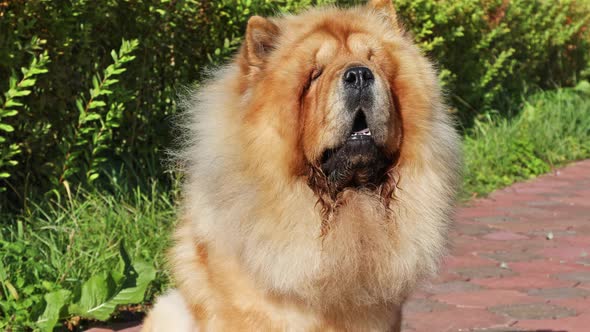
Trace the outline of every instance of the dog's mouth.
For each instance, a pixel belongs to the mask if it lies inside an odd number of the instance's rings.
[[[393,161],[385,154],[383,147],[376,143],[373,136],[365,115],[363,111],[359,110],[356,115],[351,129],[348,135],[342,144],[333,148],[327,149],[322,155],[320,162],[321,169],[327,179],[328,184],[334,192],[339,192],[346,188],[360,188],[367,187],[377,188],[385,179],[386,172]]]

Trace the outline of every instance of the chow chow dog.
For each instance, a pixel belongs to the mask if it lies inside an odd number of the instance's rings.
[[[420,281],[434,273],[446,247],[460,167],[460,144],[447,108],[444,104],[435,69],[414,43],[397,18],[390,0],[373,0],[362,6],[345,9],[330,7],[310,9],[300,14],[274,18],[250,17],[242,47],[230,64],[212,73],[211,79],[189,98],[186,124],[190,139],[180,157],[185,165],[186,180],[180,218],[169,257],[176,289],[157,299],[143,326],[143,331],[400,331],[402,304]]]

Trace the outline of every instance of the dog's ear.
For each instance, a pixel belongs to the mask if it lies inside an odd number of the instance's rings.
[[[392,0],[369,0],[367,6],[384,15],[388,18],[388,20],[396,30],[402,30],[398,21],[397,14],[392,3]]]
[[[279,27],[269,20],[259,16],[252,16],[248,21],[244,46],[242,51],[242,55],[250,66],[254,66],[259,67],[263,65],[271,51],[274,47],[279,35]]]

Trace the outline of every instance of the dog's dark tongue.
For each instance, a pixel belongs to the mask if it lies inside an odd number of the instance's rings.
[[[389,163],[387,159],[377,146],[371,140],[365,139],[349,139],[344,146],[334,152],[322,165],[322,170],[327,177],[331,189],[337,192],[341,191],[346,188],[356,188],[372,186],[376,186],[381,183]]]

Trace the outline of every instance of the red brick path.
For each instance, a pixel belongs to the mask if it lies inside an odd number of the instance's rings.
[[[440,276],[426,285],[411,298],[405,307],[404,332],[491,331],[497,332],[520,331],[589,332],[590,325],[590,160],[585,160],[528,182],[520,183],[493,193],[486,199],[475,200],[458,211],[456,228],[451,235],[454,242],[454,247],[442,268]],[[124,331],[137,332],[137,327]]]
[[[445,262],[439,277],[425,285],[408,303],[405,309],[404,332],[489,331],[553,331],[590,332],[590,159],[569,166],[531,181],[517,184],[495,192],[486,199],[475,200],[458,211],[456,228],[452,233],[454,247]]]

